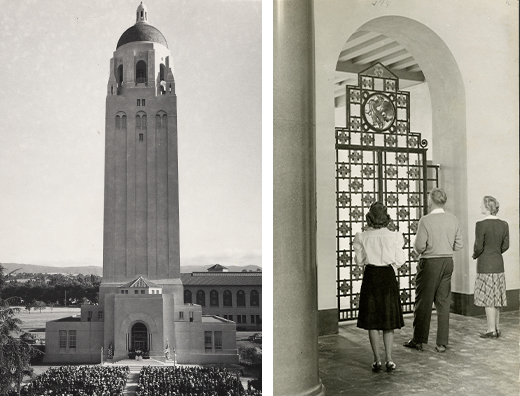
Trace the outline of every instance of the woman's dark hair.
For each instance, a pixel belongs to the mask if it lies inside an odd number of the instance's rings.
[[[387,208],[380,202],[374,202],[370,207],[369,211],[366,215],[366,220],[369,227],[376,228],[380,228],[387,227],[391,220],[391,219],[387,212]]]

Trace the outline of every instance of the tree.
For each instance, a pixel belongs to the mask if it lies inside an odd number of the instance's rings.
[[[87,297],[83,297],[81,301],[81,305],[90,305],[91,303],[89,299]]]
[[[39,309],[41,314],[42,309],[46,309],[46,304],[42,301],[35,301],[32,303],[34,310]]]
[[[30,363],[31,356],[37,353],[36,350],[21,340],[13,336],[23,331],[20,328],[21,320],[15,317],[15,314],[19,313],[20,308],[14,308],[10,305],[21,303],[19,298],[12,297],[7,299],[0,299],[0,395],[6,395],[14,383],[19,393],[21,383],[24,376],[31,375],[32,371]],[[0,291],[2,291],[5,283],[4,268],[0,264]]]
[[[262,351],[260,348],[239,346],[238,351],[239,355],[240,363],[251,366],[252,365],[262,365]]]

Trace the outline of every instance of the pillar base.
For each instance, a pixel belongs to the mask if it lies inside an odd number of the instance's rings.
[[[318,312],[318,335],[321,336],[327,335],[338,334],[338,311],[337,307],[332,309],[320,310]]]
[[[326,391],[325,387],[322,383],[321,379],[320,378],[319,382],[316,387],[313,388],[303,393],[294,396],[324,396],[326,395]]]
[[[481,316],[485,315],[485,311],[484,307],[479,307],[474,305],[474,295],[454,292],[452,292],[452,299],[450,308],[450,312],[466,316]],[[520,289],[506,290],[508,306],[501,308],[502,312],[513,311],[519,310],[520,296]]]

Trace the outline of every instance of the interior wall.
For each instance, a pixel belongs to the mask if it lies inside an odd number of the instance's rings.
[[[471,259],[475,222],[480,219],[479,206],[482,195],[494,195],[501,203],[500,216],[510,223],[511,249],[504,255],[508,290],[520,288],[518,217],[518,16],[518,3],[472,2],[468,13],[468,1],[440,0],[425,7],[423,3],[353,0],[346,2],[339,0],[315,0],[315,30],[317,222],[318,306],[320,310],[336,308],[336,255],[334,133],[335,114],[334,103],[334,72],[338,57],[345,42],[358,29],[386,32],[409,50],[419,63],[427,79],[432,111],[431,118],[426,115],[412,121],[412,130],[425,133],[430,118],[432,135],[429,141],[429,150],[434,163],[441,163],[441,179],[448,196],[447,209],[459,217],[466,246],[455,258],[455,270],[452,282],[452,291],[472,294],[475,275],[475,262]],[[424,92],[419,92],[420,101],[425,101]],[[421,34],[411,34],[415,26]]]
[[[422,138],[428,140],[428,146],[427,157],[430,161],[432,157],[432,110],[430,94],[428,84],[426,82],[407,88],[406,91],[410,92],[411,101],[410,104],[410,130],[413,132],[420,132]]]

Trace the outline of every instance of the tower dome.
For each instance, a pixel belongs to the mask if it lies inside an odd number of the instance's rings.
[[[161,32],[156,28],[148,24],[147,7],[141,2],[136,11],[136,24],[125,31],[120,38],[117,44],[116,49],[127,43],[141,41],[155,42],[156,43],[161,44],[168,48],[167,41]]]

